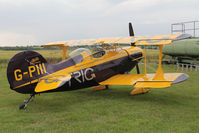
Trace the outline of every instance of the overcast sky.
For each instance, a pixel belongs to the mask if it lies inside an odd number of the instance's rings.
[[[147,35],[170,34],[170,27],[171,23],[194,20],[199,20],[199,0],[0,0],[0,46],[11,45],[38,45],[47,43],[53,41],[74,40],[94,38],[107,37],[128,36],[128,22],[132,22],[133,24],[136,35]]]

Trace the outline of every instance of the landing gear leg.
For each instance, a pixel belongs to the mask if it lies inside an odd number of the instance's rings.
[[[92,88],[93,91],[104,90],[109,89],[109,86],[107,85],[99,85]]]
[[[26,100],[24,100],[24,104],[20,105],[19,107],[20,111],[22,109],[26,109],[27,105],[27,104],[32,98],[33,96],[34,98],[35,94],[31,94],[29,98]]]
[[[133,95],[144,94],[148,92],[149,92],[150,88],[134,88],[130,93],[130,95]]]
[[[106,89],[109,89],[109,86],[107,85],[105,85]]]

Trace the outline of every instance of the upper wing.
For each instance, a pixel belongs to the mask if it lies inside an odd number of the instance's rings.
[[[55,74],[57,75],[53,74],[49,74],[51,75],[48,75],[39,79],[39,81],[35,89],[35,92],[42,92],[52,90],[62,86],[63,85],[68,81],[71,79],[71,75],[69,74]]]
[[[154,78],[155,74],[121,74],[116,75],[104,81],[99,83],[99,84],[104,85],[133,85],[138,88],[138,87],[147,88],[162,88],[171,86],[173,84],[181,82],[187,79],[188,79],[189,76],[187,74],[181,73],[164,73],[164,80],[154,80]]]
[[[191,35],[187,34],[174,34],[172,35],[165,35],[151,36],[147,36],[123,37],[104,38],[95,39],[91,39],[75,41],[74,40],[70,41],[54,42],[44,45],[41,46],[45,46],[79,46],[84,46],[98,44],[104,43],[111,44],[117,43],[122,44],[126,44],[135,43],[135,45],[163,45],[171,43],[173,40],[177,40],[184,39],[191,37]]]
[[[139,37],[135,39],[137,40],[135,44],[136,45],[164,45],[172,43],[172,41],[182,40],[183,39],[189,38],[192,36],[188,34],[174,34],[172,35],[161,35],[149,37]]]

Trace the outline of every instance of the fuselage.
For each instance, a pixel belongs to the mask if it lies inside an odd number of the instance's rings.
[[[132,70],[142,57],[142,50],[136,47],[137,48],[131,49],[124,49],[117,51],[107,51],[107,53],[102,56],[97,58],[93,58],[91,62],[90,63],[86,62],[86,61],[79,64],[77,64],[71,69],[77,68],[77,71],[70,72],[72,79],[63,86],[53,91],[58,91],[58,90],[62,91],[64,90],[66,91],[71,90],[80,89],[88,87],[100,85],[98,83],[103,81],[115,75],[119,74],[123,74]]]
[[[115,75],[119,74],[123,74],[132,70],[139,61],[140,60],[141,60],[143,56],[143,50],[137,47],[130,47],[128,48],[120,49],[116,49],[105,51],[101,51],[91,55],[87,55],[86,53],[82,53],[78,55],[71,58],[69,58],[57,64],[53,64],[45,63],[43,69],[45,69],[44,73],[42,76],[38,74],[35,67],[35,71],[31,73],[32,75],[32,80],[31,78],[32,83],[25,83],[14,89],[16,91],[22,93],[31,93],[29,94],[35,93],[34,89],[36,86],[39,80],[39,78],[45,77],[46,75],[58,73],[60,74],[64,73],[68,73],[71,75],[71,79],[59,88],[49,91],[45,91],[48,92],[63,91],[67,91],[85,88],[87,87],[96,86],[100,84],[97,84]]]

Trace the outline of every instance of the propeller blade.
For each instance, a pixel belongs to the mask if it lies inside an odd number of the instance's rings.
[[[133,31],[132,23],[129,23],[129,34],[130,36],[134,36],[134,29]]]
[[[130,36],[134,36],[134,31],[132,25],[132,23],[129,23],[129,34]],[[135,46],[135,43],[131,43],[131,46]]]
[[[140,74],[139,65],[137,63],[136,66],[137,74]]]

